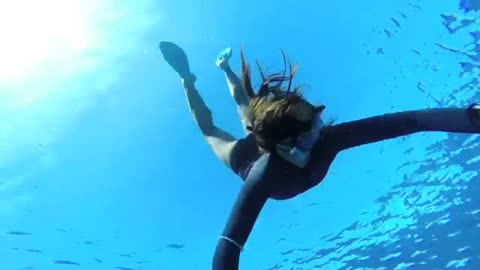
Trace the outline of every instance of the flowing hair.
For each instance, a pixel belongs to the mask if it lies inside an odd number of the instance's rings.
[[[302,132],[309,130],[311,128],[313,113],[315,111],[322,111],[326,106],[315,106],[308,102],[303,96],[301,90],[301,86],[292,87],[293,78],[298,70],[298,65],[292,65],[282,49],[282,55],[284,64],[284,68],[283,72],[266,75],[257,59],[257,65],[261,78],[262,82],[256,94],[251,81],[251,72],[249,64],[246,63],[243,48],[241,51],[242,84],[247,93],[250,98],[249,109],[249,118],[251,125],[248,129],[255,135],[258,144],[267,151],[271,151],[277,143],[289,137],[293,138]],[[293,110],[294,107],[303,108],[303,110]],[[302,112],[309,116],[301,116]]]

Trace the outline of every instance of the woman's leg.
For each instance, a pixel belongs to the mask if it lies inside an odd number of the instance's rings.
[[[240,118],[241,121],[246,133],[250,133],[249,132],[246,127],[250,125],[249,116],[249,98],[247,93],[243,86],[241,81],[239,77],[233,72],[228,62],[231,57],[232,53],[231,48],[227,48],[219,54],[217,58],[216,65],[224,71],[229,89],[232,96],[235,101]]]
[[[198,92],[195,86],[196,77],[190,70],[188,58],[183,49],[174,43],[170,42],[161,42],[159,46],[164,57],[167,62],[178,74],[182,80],[189,108],[198,126],[209,144],[219,159],[232,169],[231,158],[231,154],[237,142],[233,136],[227,132],[219,128],[214,124],[211,111]]]
[[[203,134],[206,140],[218,158],[224,162],[227,167],[232,168],[232,152],[237,142],[236,138],[229,133],[215,125],[213,119],[212,114],[210,110],[199,93],[195,86],[196,77],[192,74],[182,80],[188,105],[192,114],[192,115]]]

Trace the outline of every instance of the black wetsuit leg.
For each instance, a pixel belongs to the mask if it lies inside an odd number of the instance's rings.
[[[221,236],[228,237],[243,247],[252,229],[261,210],[269,197],[270,186],[275,177],[275,170],[269,166],[270,155],[266,154],[257,160],[253,166],[238,195],[225,228]],[[213,261],[213,270],[237,270],[239,266],[239,257],[241,251],[239,247],[225,239],[220,239],[217,245]]]

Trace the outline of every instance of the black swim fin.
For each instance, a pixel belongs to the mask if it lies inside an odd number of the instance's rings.
[[[159,43],[159,47],[162,53],[164,58],[171,67],[179,74],[181,78],[187,78],[191,75],[188,58],[186,54],[181,47],[171,42],[163,41]]]

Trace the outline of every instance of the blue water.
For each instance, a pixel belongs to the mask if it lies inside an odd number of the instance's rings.
[[[239,67],[239,49],[243,44],[249,61],[259,60],[266,66],[282,68],[281,49],[300,67],[295,82],[309,84],[304,93],[311,101],[327,105],[326,116],[339,122],[390,112],[430,107],[463,106],[479,99],[480,31],[479,12],[460,10],[458,1],[220,1],[142,1],[46,0],[38,4],[23,1],[0,4],[2,42],[0,46],[0,255],[0,270],[32,269],[39,270],[70,269],[209,269],[214,248],[242,182],[218,161],[202,137],[188,110],[180,81],[163,60],[156,46],[161,39],[179,43],[190,55],[192,68],[198,78],[198,88],[212,110],[216,123],[238,137],[242,136],[241,126],[222,74],[214,64],[216,54],[228,45],[234,48],[233,67]],[[337,158],[324,182],[316,188],[289,201],[267,203],[242,253],[241,269],[299,270],[304,269],[480,269],[479,136],[436,133],[415,135],[349,150]]]

